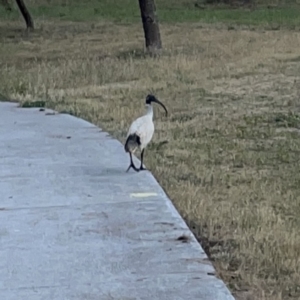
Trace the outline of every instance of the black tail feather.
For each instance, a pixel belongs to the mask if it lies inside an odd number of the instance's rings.
[[[141,145],[140,138],[137,134],[133,134],[129,135],[125,143],[125,144],[124,148],[126,152],[132,153]]]

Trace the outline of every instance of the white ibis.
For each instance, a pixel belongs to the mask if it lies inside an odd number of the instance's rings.
[[[168,112],[164,104],[159,101],[154,95],[150,94],[146,98],[146,103],[147,111],[145,115],[136,119],[131,125],[128,131],[127,138],[124,148],[125,152],[129,153],[130,157],[130,164],[126,172],[128,172],[131,167],[137,172],[144,170],[147,170],[143,166],[144,151],[146,147],[151,140],[154,132],[153,113],[153,108],[151,104],[153,102],[160,104],[165,110],[167,116]],[[139,169],[135,166],[132,159],[132,154],[139,148],[141,152],[141,164]]]

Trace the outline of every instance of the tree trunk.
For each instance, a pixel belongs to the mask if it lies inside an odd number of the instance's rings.
[[[34,29],[34,25],[33,20],[28,10],[27,9],[25,4],[23,0],[16,0],[16,2],[24,18],[26,23],[27,29],[31,29],[32,30]]]
[[[149,52],[153,53],[162,48],[162,45],[160,33],[158,21],[156,14],[155,0],[139,0],[139,3],[144,32],[145,40],[146,47]]]

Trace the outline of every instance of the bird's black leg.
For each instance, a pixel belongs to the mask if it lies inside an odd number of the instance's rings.
[[[141,165],[139,170],[146,170],[143,166],[143,162],[144,152],[144,148],[141,153]]]
[[[139,172],[139,169],[135,167],[135,166],[132,159],[132,154],[130,153],[129,152],[130,156],[130,164],[126,172],[128,172],[131,167],[137,172]]]

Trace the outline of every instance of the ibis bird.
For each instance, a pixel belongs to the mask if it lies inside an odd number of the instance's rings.
[[[144,151],[146,147],[151,140],[154,132],[153,111],[152,102],[157,103],[163,107],[165,111],[167,116],[168,112],[166,108],[163,103],[158,100],[154,95],[148,94],[146,98],[146,105],[147,111],[145,115],[138,118],[132,123],[128,131],[127,135],[127,139],[124,146],[125,152],[129,153],[130,157],[130,164],[126,172],[128,172],[131,167],[137,172],[138,172],[146,169],[143,166]],[[138,148],[141,152],[141,164],[139,169],[134,164],[132,159],[132,155]]]

